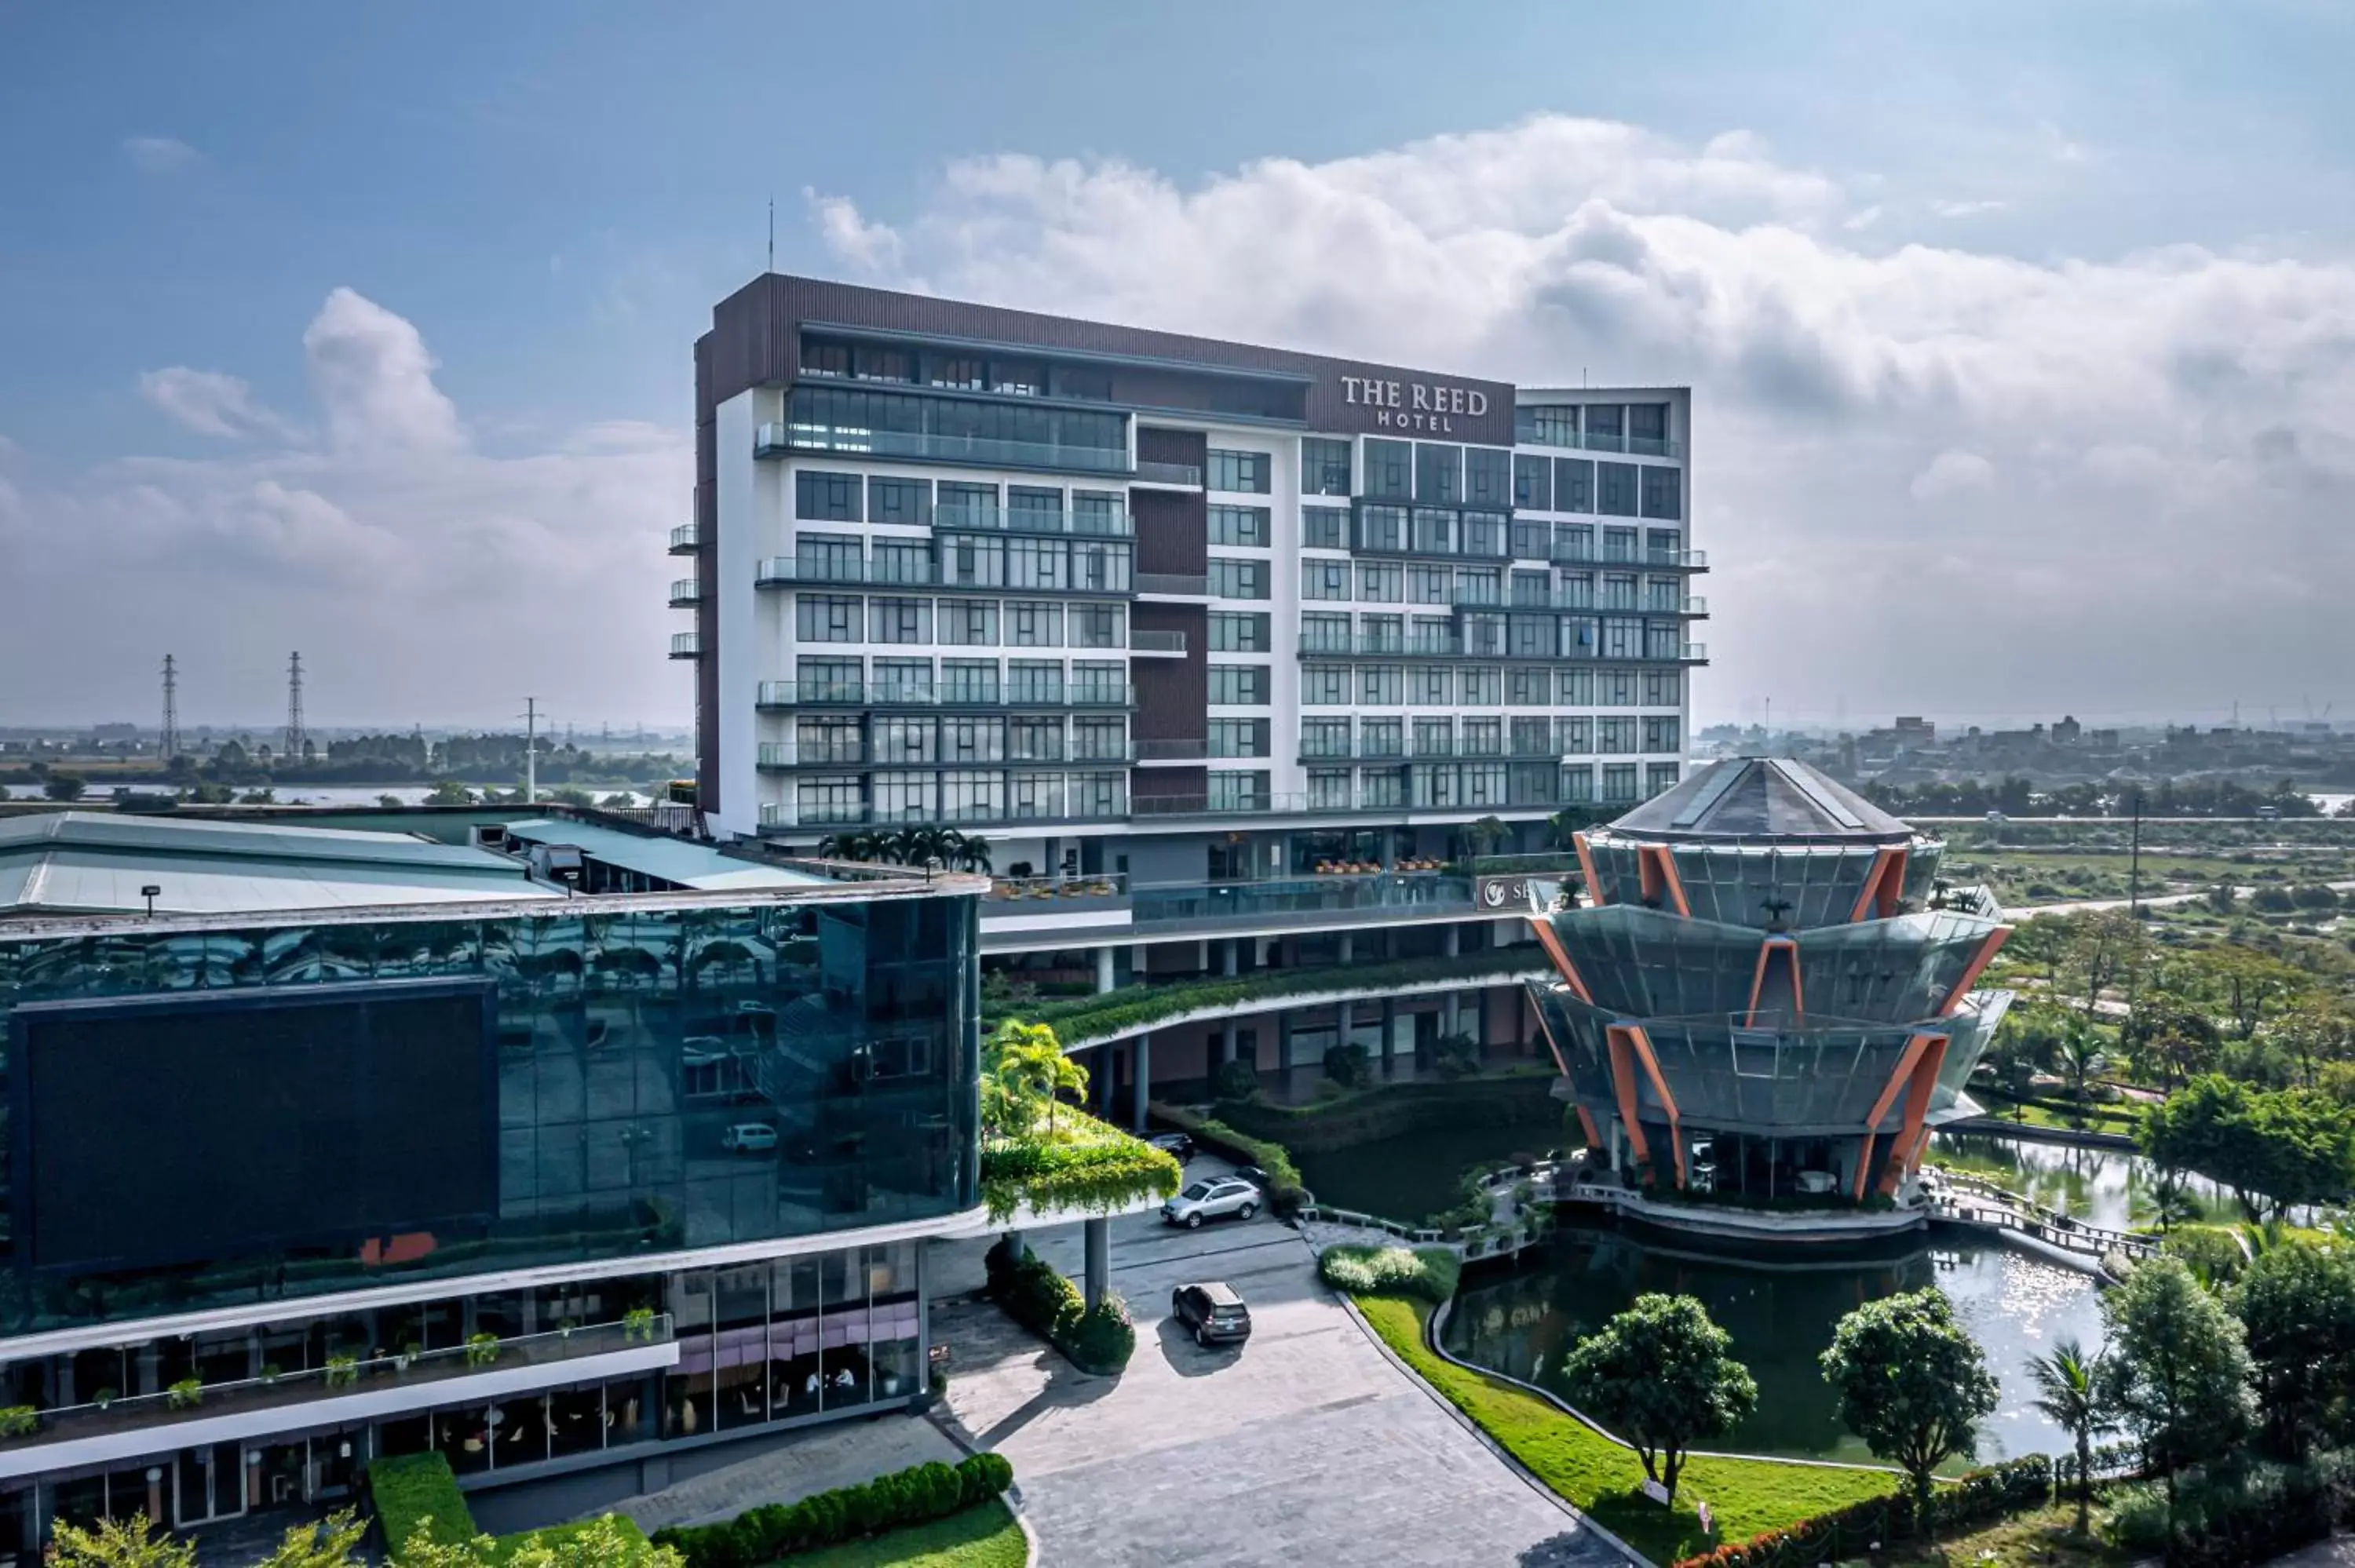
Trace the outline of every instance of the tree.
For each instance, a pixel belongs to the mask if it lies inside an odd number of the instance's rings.
[[[2032,1406],[2073,1438],[2078,1482],[2077,1533],[2086,1534],[2089,1522],[2092,1451],[2094,1436],[2115,1427],[2102,1400],[2100,1356],[2088,1356],[2074,1338],[2060,1340],[2050,1354],[2032,1360],[2029,1368],[2039,1392]]]
[[[2119,981],[2131,985],[2149,958],[2150,940],[2140,921],[2126,910],[2090,911],[2069,918],[2069,933],[2059,959],[2059,969],[2078,978],[2073,992],[2082,998],[2081,1006],[2090,1013],[2104,990]]]
[[[325,1519],[287,1527],[277,1548],[256,1563],[254,1568],[353,1568],[357,1561],[354,1553],[368,1528],[350,1509],[337,1510]]]
[[[195,1568],[196,1553],[193,1543],[155,1533],[157,1526],[142,1512],[126,1519],[102,1518],[87,1530],[59,1519],[54,1525],[53,1543],[48,1560],[53,1568]]]
[[[1901,1466],[1912,1480],[1917,1514],[1926,1535],[1930,1531],[1932,1475],[1938,1464],[1974,1450],[1977,1424],[1998,1406],[1998,1385],[1979,1346],[1955,1319],[1949,1300],[1935,1286],[1864,1304],[1843,1318],[1819,1363],[1838,1398],[1841,1417],[1876,1456]]]
[[[1005,1019],[984,1043],[981,1082],[981,1118],[984,1129],[998,1137],[1025,1136],[1034,1131],[1043,1110],[1050,1138],[1054,1134],[1058,1097],[1064,1092],[1084,1099],[1090,1075],[1066,1055],[1050,1025]]]
[[[1724,1436],[1752,1413],[1757,1404],[1758,1389],[1748,1369],[1730,1356],[1731,1336],[1710,1319],[1702,1303],[1689,1296],[1646,1293],[1608,1321],[1599,1332],[1580,1341],[1562,1367],[1572,1401],[1634,1444],[1648,1478],[1665,1487],[1672,1502],[1687,1451],[1693,1443]]]
[[[534,1532],[511,1551],[487,1533],[464,1541],[449,1542],[436,1539],[423,1522],[392,1555],[393,1568],[683,1568],[684,1559],[675,1548],[652,1546],[623,1526],[614,1515],[607,1514],[590,1523],[559,1532]]]
[[[44,792],[48,799],[60,802],[71,802],[80,800],[86,789],[86,781],[78,774],[59,772],[50,774],[44,785]]]
[[[2355,1173],[2355,1114],[2326,1095],[2301,1089],[2265,1091],[2218,1075],[2204,1075],[2145,1113],[2137,1133],[2139,1150],[2165,1171],[2196,1171],[2231,1188],[2249,1213],[2279,1212],[2294,1204],[2335,1201],[2345,1194]]]
[[[464,806],[475,803],[475,796],[465,785],[454,779],[445,779],[437,782],[423,800],[423,804],[437,806]]]
[[[2103,1067],[2103,1041],[2084,1013],[2070,1013],[2061,1020],[2055,1037],[2054,1053],[2058,1065],[2068,1082],[2072,1100],[2082,1107],[2086,1100],[2086,1082]]]
[[[2220,1059],[2221,1033],[2205,1010],[2175,992],[2154,990],[2137,997],[2129,1016],[2120,1027],[2120,1044],[2143,1074],[2169,1089],[2195,1075],[2215,1071]]]
[[[2310,998],[2275,1019],[2267,1031],[2299,1065],[2301,1083],[2309,1089],[2316,1086],[2318,1064],[2347,1060],[2355,1051],[2355,1021],[2335,999]]]
[[[2286,1459],[2302,1460],[2339,1403],[2355,1393],[2355,1260],[2341,1247],[2318,1247],[2301,1241],[2283,1239],[2263,1245],[2226,1298],[2242,1323],[2255,1372],[2254,1385],[2269,1446]]]
[[[2252,1368],[2242,1326],[2217,1298],[2201,1287],[2180,1260],[2162,1254],[2139,1263],[2121,1286],[2105,1294],[2100,1303],[2110,1340],[2103,1371],[2104,1404],[2142,1449],[2146,1467],[2164,1475],[2170,1541],[2173,1537],[2178,1470],[2201,1457],[2227,1450],[2244,1435],[2251,1420],[2247,1383]]]

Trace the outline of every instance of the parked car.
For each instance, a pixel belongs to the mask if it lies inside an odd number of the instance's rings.
[[[1172,1316],[1178,1323],[1191,1329],[1197,1343],[1205,1347],[1217,1342],[1239,1342],[1249,1338],[1252,1327],[1246,1304],[1231,1286],[1219,1281],[1182,1285],[1172,1293]]]
[[[776,1128],[767,1123],[748,1122],[730,1125],[723,1132],[720,1142],[723,1150],[737,1153],[762,1153],[775,1150],[779,1140]]]
[[[1190,1160],[1196,1152],[1196,1147],[1190,1136],[1183,1132],[1171,1132],[1154,1135],[1147,1140],[1152,1147],[1165,1150],[1182,1162]]]
[[[1227,1177],[1194,1181],[1163,1205],[1165,1222],[1191,1229],[1199,1227],[1206,1220],[1231,1216],[1248,1221],[1259,1211],[1263,1201],[1259,1190],[1248,1182]]]
[[[1264,1190],[1269,1182],[1268,1173],[1264,1169],[1256,1165],[1242,1165],[1230,1173],[1235,1179],[1246,1181]]]

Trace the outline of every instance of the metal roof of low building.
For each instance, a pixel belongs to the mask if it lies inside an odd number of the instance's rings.
[[[507,837],[538,844],[572,846],[596,861],[681,886],[704,891],[760,890],[824,885],[830,878],[730,854],[711,846],[656,833],[643,833],[566,819],[529,819],[503,824]]]
[[[1913,837],[1910,826],[1806,763],[1786,758],[1741,757],[1716,761],[1611,822],[1609,831],[1646,839],[1784,841],[1805,842],[1901,843]]]

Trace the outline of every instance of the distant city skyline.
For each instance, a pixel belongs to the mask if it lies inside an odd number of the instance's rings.
[[[2084,723],[2295,719],[2354,698],[2340,599],[2354,572],[2355,126],[2337,108],[2355,14],[2289,2],[1840,13],[1721,5],[1598,20],[1549,7],[1195,8],[1188,25],[1076,4],[891,5],[849,16],[720,4],[655,14],[613,5],[365,14],[18,8],[0,19],[0,723],[155,721],[162,653],[182,660],[181,723],[277,727],[286,650],[304,649],[312,726],[504,726],[523,692],[602,722],[687,723],[687,672],[665,659],[665,534],[690,514],[693,341],[716,301],[762,269],[773,196],[779,270],[1540,384],[1690,383],[1699,429],[1693,529],[1712,552],[1710,667],[1694,682],[1692,722],[1872,723],[1901,712],[2003,728],[2073,712]],[[807,69],[868,54],[893,39],[889,109],[866,71]]]

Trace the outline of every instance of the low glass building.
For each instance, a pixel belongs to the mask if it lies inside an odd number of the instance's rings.
[[[2010,996],[1971,988],[2009,932],[1983,892],[1948,887],[1936,874],[1943,847],[1804,763],[1743,757],[1718,762],[1576,842],[1592,903],[1531,917],[1559,977],[1532,990],[1562,1077],[1557,1092],[1574,1107],[1590,1144],[1635,1181],[1750,1199],[1893,1193],[1915,1170],[1933,1125],[1977,1111],[1962,1090]]]
[[[898,874],[850,884],[659,836],[534,822],[535,840],[448,845],[402,834],[55,816],[0,825],[0,1040],[5,1054],[7,1179],[0,1213],[0,1549],[36,1546],[52,1520],[143,1510],[176,1528],[344,1495],[373,1456],[439,1448],[470,1484],[527,1478],[918,1399],[926,1392],[924,1239],[978,1226],[975,909],[980,879]],[[589,885],[650,889],[589,896]]]

